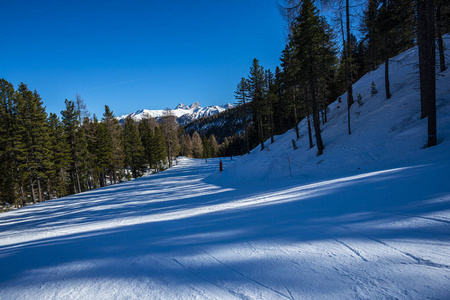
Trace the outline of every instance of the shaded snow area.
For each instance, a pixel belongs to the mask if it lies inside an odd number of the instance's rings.
[[[421,120],[415,65],[417,50],[414,48],[391,61],[392,99],[384,100],[383,67],[366,75],[354,86],[355,94],[360,93],[365,104],[352,106],[352,135],[347,132],[346,97],[330,105],[329,121],[323,126],[324,154],[317,158],[315,148],[309,150],[305,120],[300,123],[301,140],[297,141],[298,150],[293,150],[294,131],[275,137],[275,144],[267,143],[269,150],[254,149],[251,154],[238,158],[223,158],[224,172],[219,172],[219,159],[199,160],[181,158],[178,165],[164,172],[124,183],[27,207],[19,210],[0,214],[0,299],[305,299],[450,299],[450,72],[442,73],[438,80],[438,123],[439,145],[426,149],[426,120]],[[373,80],[379,93],[372,97],[369,90]]]

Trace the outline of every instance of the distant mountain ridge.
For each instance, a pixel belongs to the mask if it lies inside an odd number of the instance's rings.
[[[171,111],[177,118],[178,123],[183,126],[199,118],[211,116],[217,114],[235,106],[229,103],[220,106],[216,105],[204,107],[200,106],[199,102],[195,102],[190,105],[186,105],[182,103],[180,103]],[[135,121],[139,121],[146,115],[157,119],[158,120],[163,116],[166,110],[154,110],[142,109],[132,113],[123,115],[117,118],[121,124],[128,116],[132,117]]]

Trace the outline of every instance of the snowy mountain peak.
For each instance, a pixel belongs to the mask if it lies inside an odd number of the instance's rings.
[[[191,109],[195,109],[200,108],[200,105],[198,101],[193,103],[192,103],[190,107]]]
[[[189,106],[186,105],[182,103],[179,103],[175,108],[175,110],[180,109],[189,109]]]
[[[196,101],[189,106],[182,103],[179,103],[172,112],[177,118],[178,123],[183,126],[199,118],[213,115],[219,113],[235,106],[229,103],[219,106],[215,105],[213,106],[201,107],[198,101]],[[165,110],[155,110],[141,109],[129,114],[123,115],[117,118],[121,124],[128,116],[129,116],[138,121],[147,116],[159,119],[163,116]]]

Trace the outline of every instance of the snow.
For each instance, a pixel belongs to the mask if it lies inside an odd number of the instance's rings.
[[[219,172],[219,159],[200,160],[180,158],[179,164],[166,171],[134,180],[0,214],[0,299],[285,299],[450,299],[450,72],[445,72],[438,78],[438,146],[426,148],[426,120],[420,120],[420,108],[414,62],[417,58],[417,49],[413,49],[391,61],[392,99],[384,100],[382,67],[368,74],[354,85],[355,94],[361,93],[365,105],[352,107],[352,135],[347,134],[346,97],[330,105],[329,121],[323,127],[324,155],[317,157],[315,148],[309,150],[304,120],[300,124],[301,139],[297,142],[298,150],[292,148],[293,130],[276,137],[274,145],[266,142],[269,150],[261,151],[257,148],[243,157],[221,158],[225,172]],[[379,94],[370,97],[370,84],[374,80]]]
[[[189,106],[182,103],[179,103],[174,110],[170,112],[178,118],[184,117],[187,119],[180,122],[184,123],[181,125],[185,125],[186,121],[192,121],[202,117],[205,117],[222,112],[228,109],[233,107],[233,105],[228,103],[229,104],[218,106],[216,105],[204,107],[201,107],[198,102],[195,102]],[[122,122],[130,115],[135,121],[139,121],[147,115],[154,118],[161,118],[166,112],[166,110],[154,110],[142,109],[132,113],[118,117],[117,119]]]

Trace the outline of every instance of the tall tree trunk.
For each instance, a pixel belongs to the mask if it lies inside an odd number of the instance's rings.
[[[273,112],[273,107],[271,103],[271,110],[270,119],[271,135],[271,142],[273,145],[274,141],[274,129]]]
[[[77,190],[75,181],[74,180],[73,185],[74,194],[77,194]]]
[[[343,50],[344,58],[344,66],[345,76],[347,91],[347,102],[348,130],[349,136],[351,133],[350,114],[350,110],[352,98],[352,96],[350,96],[350,92],[349,87],[350,86],[348,64],[347,49],[349,45],[346,43],[345,39],[343,21],[341,17],[341,28],[343,41],[344,51]]]
[[[436,8],[436,26],[438,42],[438,46],[440,62],[440,72],[442,72],[446,70],[445,57],[443,41],[442,36],[442,31],[441,10],[441,5],[437,3]]]
[[[352,81],[352,64],[351,60],[350,41],[350,19],[349,4],[349,0],[346,0],[346,21],[347,41],[347,51],[348,71],[347,69],[348,83],[347,89],[348,95],[348,105],[351,106],[354,102],[353,96]]]
[[[38,185],[38,196],[39,202],[43,202],[42,193],[40,182],[39,178],[37,181]]]
[[[294,126],[296,134],[296,137],[298,141],[300,137],[299,134],[298,122],[296,105],[294,103],[293,107],[294,115]],[[294,98],[295,100],[295,95]]]
[[[245,127],[244,131],[245,135],[246,149],[247,154],[250,154],[249,145],[248,127],[247,122],[247,113],[245,97],[244,95],[243,105],[244,103],[244,121]]]
[[[304,89],[305,95],[305,97],[307,105],[306,104],[307,116],[308,133],[309,141],[309,147],[310,149],[313,148],[314,144],[313,143],[311,126],[310,117],[310,105],[308,95],[308,90],[306,84]]]
[[[428,126],[428,148],[437,144],[436,104],[436,95],[435,62],[436,59],[435,54],[435,10],[434,1],[428,1],[427,14],[427,25],[428,29],[427,42],[430,48],[429,52],[428,73],[427,79],[428,81],[427,86],[430,88],[427,92],[427,96]]]
[[[26,205],[26,201],[25,199],[23,185],[21,176],[20,172],[19,163],[17,159],[15,157],[16,170],[18,183],[20,188],[20,192],[21,194],[23,207],[27,206]],[[13,146],[14,148],[14,143]]]
[[[322,155],[323,154],[324,146],[321,135],[320,125],[320,121],[319,112],[317,107],[316,90],[316,73],[314,70],[314,65],[312,60],[310,63],[310,74],[309,78],[311,99],[312,104],[313,122],[314,129],[315,133],[317,149],[318,149],[318,156]],[[311,51],[310,53],[310,58],[311,56]]]
[[[428,117],[428,146],[434,146],[437,142],[436,117],[436,97],[435,74],[435,32],[434,28],[435,24],[434,19],[434,15],[435,9],[433,1],[421,0],[417,0],[418,31],[419,62],[421,106],[424,111],[422,111],[422,118]]]
[[[419,59],[419,71],[420,83],[419,81],[420,89],[421,111],[421,118],[424,118],[428,116],[427,109],[426,101],[427,95],[426,96],[427,85],[426,87],[427,66],[426,61],[429,56],[428,52],[429,50],[427,46],[427,30],[428,30],[426,22],[427,22],[427,0],[417,0],[417,15],[418,37]]]
[[[390,89],[389,74],[389,62],[388,39],[387,34],[385,34],[384,41],[384,47],[385,65],[385,83],[386,99],[390,99],[391,97]]]
[[[29,181],[31,189],[31,192],[33,204],[37,203],[36,202],[36,198],[35,194],[34,185],[32,179],[29,180]]]
[[[262,121],[262,117],[260,113],[258,113],[258,118],[257,116],[259,128],[260,141],[261,147],[261,151],[264,150],[264,145],[263,130]]]
[[[46,185],[47,194],[47,200],[51,200],[51,196],[50,187],[51,183],[50,185],[50,180],[48,177],[47,182],[47,187]]]
[[[347,104],[347,111],[348,119],[347,117],[348,123],[348,134],[351,135],[351,122],[350,118],[351,114],[351,108],[348,102],[347,101],[348,106]]]
[[[81,193],[81,185],[79,173],[78,166],[78,164],[75,160],[75,169],[76,181],[78,188],[79,193]]]
[[[63,188],[63,190],[60,189],[62,188],[58,188],[57,198],[58,196],[58,198],[62,196],[64,194],[66,194],[66,190],[65,190],[66,188],[64,172],[63,168],[60,168],[61,182],[61,184]],[[64,193],[61,193],[62,192]]]
[[[310,115],[308,110],[307,120],[308,128],[309,143],[309,147],[310,149],[313,148],[314,144],[313,145],[312,133],[310,119]]]

